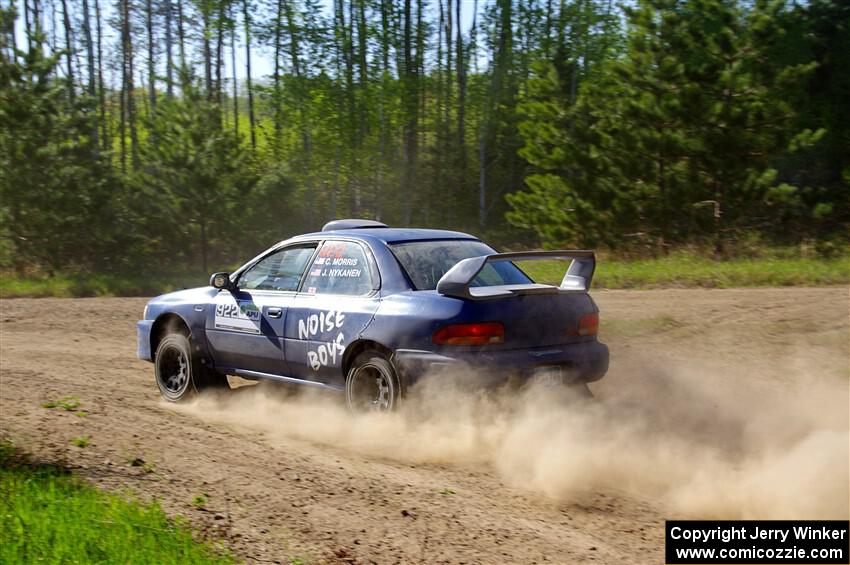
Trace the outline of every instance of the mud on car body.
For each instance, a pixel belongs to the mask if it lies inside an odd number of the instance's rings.
[[[408,388],[427,373],[473,366],[492,383],[541,377],[580,387],[605,375],[608,367],[608,348],[597,340],[598,310],[588,292],[596,264],[591,251],[555,251],[500,254],[475,237],[459,232],[423,229],[396,229],[368,220],[337,220],[326,225],[321,232],[301,235],[276,244],[232,273],[214,273],[209,286],[171,293],[150,300],[138,325],[138,357],[154,363],[157,383],[164,398],[178,402],[207,387],[228,387],[227,375],[286,382],[342,392],[352,410],[390,410],[397,407]],[[560,286],[534,283],[515,262],[557,258],[571,261]]]

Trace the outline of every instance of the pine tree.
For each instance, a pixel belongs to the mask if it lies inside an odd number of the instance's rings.
[[[216,103],[207,99],[201,88],[187,77],[183,77],[184,91],[180,98],[164,99],[160,102],[158,112],[147,120],[145,125],[157,142],[145,145],[142,152],[143,166],[136,174],[134,182],[140,189],[136,196],[136,210],[143,210],[147,223],[144,230],[152,246],[198,261],[198,267],[208,272],[212,247],[226,248],[233,228],[239,219],[239,202],[249,194],[256,180],[249,165],[250,154],[244,150],[233,131],[221,126],[220,109]]]
[[[528,177],[529,191],[510,197],[513,210],[508,218],[517,226],[534,226],[539,236],[548,243],[559,243],[566,237],[614,244],[635,237],[664,253],[670,243],[690,241],[708,232],[719,256],[724,254],[724,241],[753,222],[770,221],[770,197],[793,189],[777,182],[774,161],[792,145],[810,144],[817,135],[792,130],[794,111],[782,96],[813,67],[809,64],[782,65],[768,56],[784,34],[779,24],[782,3],[758,1],[746,9],[735,0],[642,0],[630,13],[626,55],[602,67],[600,74],[582,86],[574,107],[565,89],[566,68],[557,66],[538,80],[538,99],[527,103],[523,155],[541,171]]]
[[[107,159],[98,153],[97,137],[93,135],[96,115],[93,111],[95,99],[87,97],[68,98],[67,83],[55,79],[56,70],[61,64],[62,51],[46,57],[42,35],[34,34],[31,38],[31,48],[25,53],[13,47],[11,54],[0,59],[0,203],[0,222],[13,247],[11,255],[14,266],[20,275],[26,267],[44,268],[50,275],[65,269],[90,266],[103,259],[104,246],[109,244],[113,198],[118,188],[116,180],[111,174]],[[0,21],[11,13],[0,9]]]

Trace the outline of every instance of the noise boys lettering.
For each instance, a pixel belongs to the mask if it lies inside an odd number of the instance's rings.
[[[342,328],[345,320],[345,314],[339,311],[328,311],[323,313],[311,314],[305,319],[298,320],[298,330],[299,340],[306,340],[319,334],[325,334]],[[345,349],[343,332],[339,331],[334,339],[328,342],[320,343],[316,350],[307,352],[309,362],[312,369],[316,371],[330,363],[335,364]]]

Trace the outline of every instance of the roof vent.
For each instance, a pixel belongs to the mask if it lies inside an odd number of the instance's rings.
[[[387,228],[388,226],[383,223],[371,220],[363,219],[342,219],[332,221],[325,224],[322,229],[322,232],[353,229],[376,228]]]

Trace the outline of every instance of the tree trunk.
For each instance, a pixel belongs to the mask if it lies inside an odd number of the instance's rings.
[[[200,237],[201,257],[202,271],[207,274],[208,270],[208,251],[207,228],[205,215],[201,214],[199,223],[200,227]]]
[[[308,223],[312,225],[315,211],[315,191],[313,182],[312,161],[312,142],[309,118],[307,112],[307,99],[302,71],[298,32],[291,5],[289,0],[281,0],[283,3],[290,41],[290,48],[289,52],[293,71],[295,78],[295,92],[298,108],[303,152],[304,156],[303,169],[308,197]]]
[[[403,17],[403,74],[401,78],[402,84],[402,106],[404,113],[403,137],[405,170],[404,179],[404,185],[401,192],[403,200],[402,217],[403,225],[408,226],[411,222],[417,172],[418,146],[418,119],[419,103],[418,80],[418,59],[414,52],[413,8],[412,4],[413,0],[404,0]]]
[[[466,152],[466,135],[465,131],[466,119],[466,106],[467,66],[465,57],[461,24],[461,12],[462,0],[455,0],[456,15],[455,19],[457,27],[456,32],[456,74],[458,91],[457,104],[456,148],[458,162],[457,166],[458,174],[457,189],[461,195],[465,194],[467,161]],[[475,28],[475,18],[471,27]]]
[[[223,105],[223,78],[222,71],[223,67],[224,45],[225,8],[225,2],[219,0],[216,30],[216,55],[215,68],[215,100],[220,110]],[[219,111],[220,121],[225,118],[225,112]]]
[[[725,182],[721,179],[719,182],[715,181],[714,194],[715,195],[713,220],[714,238],[714,250],[715,260],[726,260],[726,252],[724,243],[723,228],[723,223],[724,205],[726,201],[726,197]]]
[[[486,171],[486,139],[488,135],[487,118],[485,118],[484,124],[479,141],[479,188],[478,213],[479,227],[484,228],[486,225]]]
[[[153,11],[152,0],[146,0],[146,26],[148,45],[148,59],[147,63],[148,69],[148,92],[150,104],[150,115],[156,112],[156,101],[155,81],[156,77],[155,62],[155,51],[153,25]]]
[[[210,42],[210,38],[212,31],[210,25],[210,17],[208,7],[202,7],[203,35],[202,47],[203,51],[203,59],[205,78],[205,84],[208,100],[213,100],[214,96],[212,62],[212,54]]]
[[[41,11],[39,3],[39,0],[32,0],[33,21],[33,25],[36,35],[40,37],[42,35],[41,16]]]
[[[381,12],[381,57],[382,67],[378,113],[379,127],[379,151],[380,159],[376,171],[377,178],[376,183],[376,197],[374,203],[375,219],[381,221],[385,197],[384,192],[384,173],[387,163],[387,151],[388,139],[385,108],[386,104],[388,83],[391,79],[389,64],[389,53],[393,35],[393,30],[391,22],[392,0],[381,0],[380,6]]]
[[[250,137],[252,148],[256,148],[255,118],[252,79],[251,54],[251,25],[249,4],[249,0],[242,0],[245,33],[246,49],[246,87],[247,91]]]
[[[33,39],[34,33],[30,11],[29,0],[23,0],[24,10],[24,18],[25,32],[27,39],[27,47],[28,51],[32,51],[33,45]],[[14,29],[14,23],[13,25],[13,31]],[[55,31],[55,25],[54,27],[54,33]]]
[[[102,24],[99,0],[94,0],[94,4],[96,23],[97,74],[97,83],[101,131],[102,149],[105,151],[110,148],[109,124],[107,122],[105,87],[103,73],[102,38]]]
[[[417,116],[417,125],[416,129],[417,139],[417,146],[421,145],[419,138],[421,132],[418,123],[422,116],[427,115],[426,110],[427,101],[426,90],[423,86],[423,82],[425,75],[425,29],[423,12],[425,0],[417,0],[416,4],[417,10],[416,37],[416,65],[417,75],[416,86],[419,109]]]
[[[231,28],[231,61],[233,85],[232,86],[233,107],[234,133],[237,138],[239,137],[239,122],[238,87],[238,81],[236,67],[237,62],[236,51],[236,35],[235,14],[231,13],[231,18],[235,24]]]
[[[365,12],[365,0],[357,0],[358,10],[358,56],[359,92],[361,100],[358,125],[357,147],[361,146],[364,138],[368,135],[367,106],[366,102],[368,95],[369,81],[367,59],[367,24]]]
[[[422,213],[422,220],[426,225],[430,225],[431,205],[431,195],[445,186],[444,179],[446,165],[445,161],[446,149],[446,142],[442,120],[443,116],[443,108],[448,106],[445,96],[445,66],[443,58],[443,34],[446,27],[444,6],[442,0],[438,0],[438,14],[436,46],[436,68],[434,73],[436,82],[434,89],[434,114],[432,120],[433,124],[434,144],[432,151],[430,178],[430,183],[422,195],[424,201],[420,207]],[[446,200],[451,200],[448,193]]]
[[[544,20],[544,33],[542,42],[544,58],[548,61],[551,55],[551,41],[552,19],[552,0],[546,0],[546,6]]]
[[[180,72],[182,76],[186,67],[185,44],[184,13],[183,15],[183,0],[177,0],[178,14],[178,19],[177,24],[179,48],[180,66]]]
[[[493,64],[493,71],[490,89],[489,101],[486,105],[487,114],[484,118],[483,128],[479,150],[480,155],[479,174],[479,226],[483,229],[487,224],[487,188],[486,183],[487,153],[486,149],[490,139],[490,135],[494,135],[494,120],[498,111],[513,95],[509,84],[508,75],[512,62],[513,27],[512,0],[497,0],[499,23],[497,46]],[[494,143],[494,153],[498,154],[498,146]]]
[[[165,20],[165,37],[166,59],[166,94],[168,98],[172,98],[174,94],[173,86],[174,82],[173,72],[174,68],[173,59],[173,7],[172,0],[164,0]]]
[[[126,96],[127,89],[126,74],[126,56],[124,52],[123,27],[122,23],[122,57],[121,88],[119,94],[119,130],[120,152],[120,167],[122,175],[125,175],[127,170],[126,163],[127,148],[126,145]]]
[[[297,28],[291,6],[288,0],[282,0],[284,3],[285,14],[287,21],[287,26],[290,37],[290,48],[289,52],[294,76],[299,82],[302,77],[302,69],[299,42]],[[298,88],[300,93],[302,88]]]
[[[130,11],[130,0],[121,0],[121,6],[123,11],[122,20],[123,71],[124,75],[124,92],[126,108],[127,120],[129,126],[131,142],[131,158],[133,169],[137,169],[139,164],[138,151],[138,139],[136,123],[134,92],[134,71]]]
[[[73,68],[73,63],[72,32],[70,16],[67,0],[62,0],[63,15],[66,49],[67,72],[68,90],[69,100],[73,103],[75,96],[75,88]]]
[[[151,111],[149,103],[149,99],[143,96],[142,99],[142,115],[149,116],[151,115]],[[140,69],[138,79],[140,85],[144,85],[146,81],[146,78],[144,70]]]
[[[339,105],[340,113],[340,135],[345,141],[350,157],[349,162],[353,165],[354,156],[352,151],[356,146],[357,133],[353,76],[353,51],[352,47],[354,19],[350,16],[349,22],[346,22],[345,5],[345,0],[337,0],[334,5],[334,36],[337,55],[337,78],[341,100]],[[345,195],[352,196],[351,187],[353,167],[349,167],[345,176],[346,184]],[[341,169],[341,158],[337,168]],[[352,4],[349,4],[349,10],[352,10]],[[348,210],[353,206],[349,205]],[[354,201],[349,199],[349,203]]]
[[[446,60],[446,71],[444,119],[445,138],[448,143],[450,139],[450,127],[453,90],[453,37],[453,23],[452,0],[447,0],[445,38]]]
[[[51,41],[51,52],[55,53],[59,50],[58,45],[57,20],[57,0],[51,0],[51,30],[52,34]]]
[[[453,9],[452,0],[447,0],[445,37],[446,63],[445,101],[443,123],[444,154],[448,150],[448,157],[445,161],[447,170],[447,186],[446,195],[447,213],[446,217],[449,225],[455,224],[456,198],[458,186],[457,180],[461,176],[457,174],[457,153],[459,148],[453,147],[454,139],[452,135],[451,111],[454,106],[453,101],[453,87],[454,83],[453,74],[454,32]],[[460,5],[460,0],[456,0],[456,4]]]
[[[579,72],[577,51],[578,39],[576,36],[576,31],[575,26],[571,26],[571,33],[573,36],[571,42],[572,51],[571,66],[569,100],[570,107],[574,104],[576,99],[578,80],[578,72]],[[571,132],[573,131],[574,119],[570,124]],[[582,4],[580,0],[579,1],[580,13]]]
[[[344,88],[345,100],[344,106],[347,112],[347,121],[350,147],[356,147],[356,141],[355,120],[356,114],[354,92],[353,69],[353,55],[352,36],[351,34],[354,22],[350,20],[347,24],[345,17],[345,9],[344,0],[337,0],[337,35],[339,43],[339,49],[344,65],[344,78],[345,84]]]
[[[342,26],[339,24],[340,10],[339,3],[335,0],[333,5],[334,7],[334,26],[333,30],[334,38],[334,55],[333,59],[335,70],[335,81],[338,86],[337,90],[339,98],[337,102],[335,122],[339,123],[339,130],[340,138],[344,137],[345,131],[344,124],[342,124],[345,105],[345,98],[342,85],[343,47],[342,45],[343,41],[340,35],[340,30]],[[341,163],[341,151],[342,143],[336,143],[335,158],[335,173],[331,198],[332,205],[331,218],[337,218],[337,194],[339,191],[339,182]]]
[[[274,102],[274,153],[276,160],[280,159],[282,148],[282,104],[281,75],[282,31],[282,24],[284,0],[277,0],[277,9],[275,17],[274,34],[274,63],[273,80]],[[295,41],[293,36],[290,41]]]
[[[91,31],[90,18],[90,13],[88,0],[82,0],[83,14],[83,19],[82,26],[87,56],[88,78],[87,94],[92,100],[96,100],[97,92],[96,86],[97,82],[97,76],[95,62],[95,55],[94,44]],[[93,127],[92,132],[93,141],[95,149],[99,147],[98,136],[98,123],[93,118],[92,123]]]
[[[16,58],[15,49],[17,46],[16,32],[14,22],[12,25],[8,26],[3,30],[4,34],[2,45],[5,49],[3,63],[6,64],[15,62]]]

